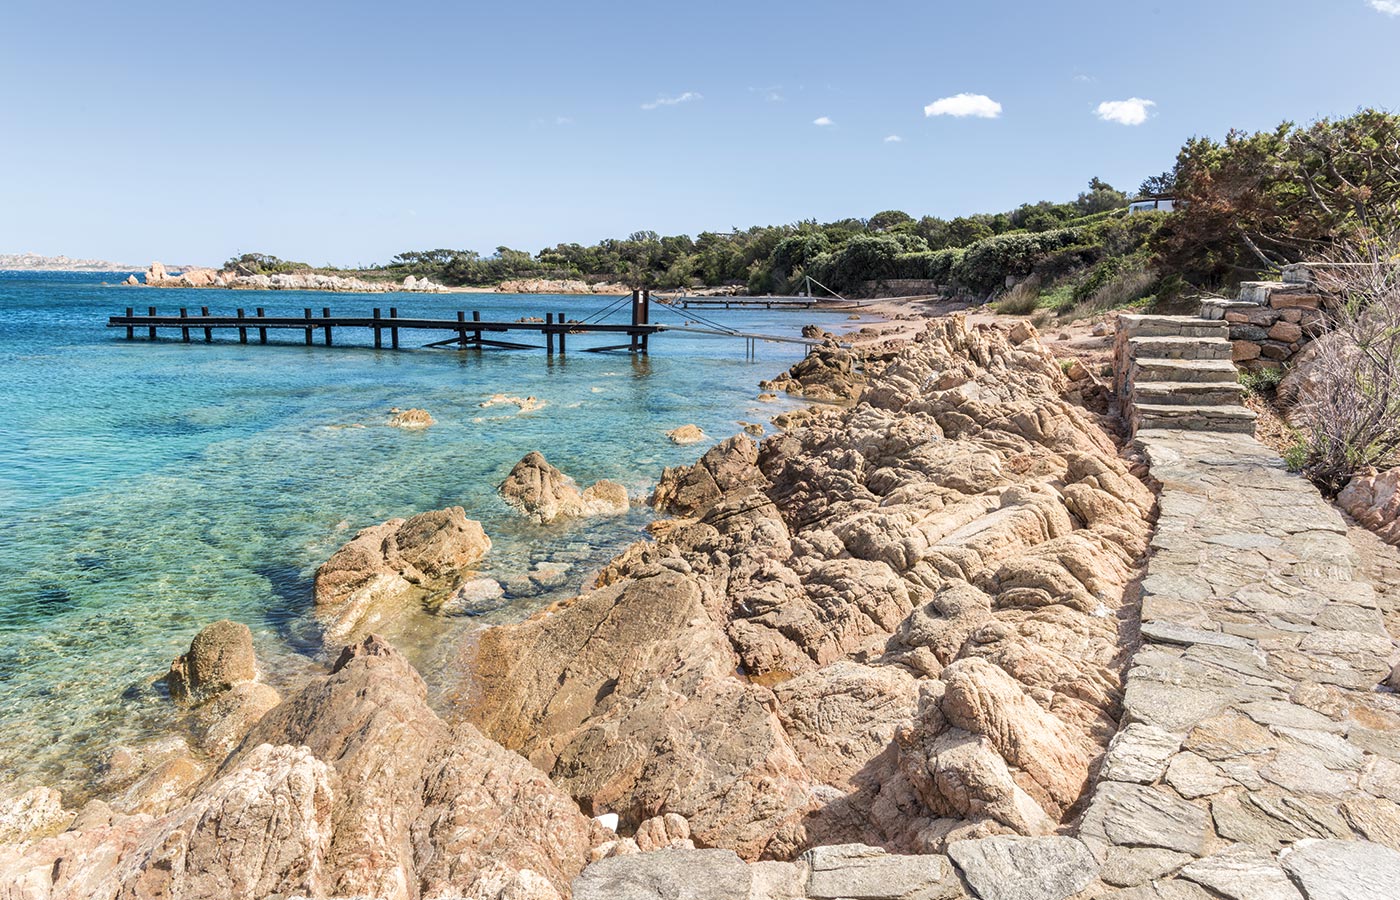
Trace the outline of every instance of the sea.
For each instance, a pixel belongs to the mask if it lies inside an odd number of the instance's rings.
[[[653,336],[648,356],[584,351],[617,340],[605,335],[570,337],[569,351],[424,349],[436,336],[403,332],[402,350],[374,350],[369,333],[337,332],[334,347],[304,346],[301,332],[273,332],[269,346],[241,345],[231,333],[182,344],[177,332],[129,341],[106,320],[128,307],[265,308],[269,315],[299,315],[305,306],[353,316],[396,305],[401,316],[453,318],[458,309],[502,321],[560,311],[580,320],[606,307],[613,298],[495,294],[341,294],[120,287],[127,274],[0,272],[0,751],[0,785],[10,788],[46,783],[78,798],[91,789],[111,748],[168,734],[180,724],[159,680],[201,627],[224,617],[250,626],[263,679],[286,692],[328,663],[312,602],[313,572],[360,527],[456,504],[483,524],[494,545],[481,570],[507,588],[501,602],[447,615],[411,607],[392,627],[391,639],[415,661],[439,704],[460,678],[457,647],[482,627],[523,618],[582,590],[610,557],[646,534],[648,494],[664,467],[692,462],[712,443],[796,405],[797,401],[760,402],[758,382],[782,372],[805,352],[799,344],[759,342],[750,356],[742,339],[676,332]],[[583,485],[604,477],[624,484],[634,501],[630,514],[549,526],[533,525],[505,505],[495,491],[515,462],[534,449]],[[685,310],[653,306],[653,321],[793,336],[808,322],[834,329],[847,323],[845,313]],[[387,426],[393,409],[426,408],[438,424],[412,431]],[[671,443],[667,430],[697,424],[712,440],[687,447]],[[497,394],[538,399],[539,409],[487,403]],[[625,322],[625,303],[606,320]]]

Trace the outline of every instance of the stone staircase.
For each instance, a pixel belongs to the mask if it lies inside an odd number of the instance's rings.
[[[1122,411],[1133,433],[1147,429],[1176,429],[1254,434],[1255,414],[1243,405],[1243,392],[1233,360],[1228,323],[1220,317],[1141,315],[1121,315],[1118,320],[1115,353],[1116,388],[1122,403]],[[1203,310],[1208,316],[1215,310]]]

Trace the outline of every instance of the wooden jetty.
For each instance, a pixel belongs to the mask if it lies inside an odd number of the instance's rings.
[[[251,332],[255,332],[257,344],[269,344],[269,332],[299,332],[306,347],[316,344],[318,336],[326,347],[334,346],[336,333],[351,329],[369,329],[376,349],[386,346],[399,350],[402,332],[445,332],[451,336],[419,345],[427,348],[494,349],[522,350],[543,348],[550,354],[567,352],[568,337],[595,333],[627,341],[580,348],[588,352],[623,351],[648,354],[650,336],[669,330],[744,338],[751,350],[761,341],[789,342],[815,346],[821,342],[809,339],[753,334],[734,330],[662,325],[650,321],[650,291],[634,291],[631,298],[631,313],[629,323],[603,323],[597,313],[584,320],[569,320],[562,311],[516,321],[483,320],[480,311],[457,311],[452,319],[401,317],[397,307],[389,307],[387,317],[376,307],[370,316],[333,316],[328,306],[315,316],[312,308],[304,308],[301,316],[268,316],[264,307],[256,307],[251,316],[241,307],[232,315],[211,313],[207,306],[192,315],[188,308],[180,308],[177,315],[159,314],[154,306],[141,315],[132,308],[107,320],[108,328],[125,328],[127,340],[134,340],[139,330],[155,341],[161,329],[179,331],[181,342],[192,343],[192,332],[200,332],[204,343],[213,342],[214,332],[236,330],[239,343],[248,344]],[[544,346],[508,339],[523,332],[544,340]]]
[[[758,308],[769,309],[810,309],[825,301],[809,297],[761,296],[729,296],[697,297],[682,296],[659,301],[685,309],[697,308],[750,309]]]

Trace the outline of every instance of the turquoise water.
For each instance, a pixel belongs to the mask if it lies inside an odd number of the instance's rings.
[[[297,315],[305,305],[353,315],[396,304],[401,315],[452,316],[457,309],[481,309],[484,318],[513,319],[550,310],[581,317],[607,304],[598,298],[491,295],[341,295],[118,288],[119,275],[0,273],[0,381],[6,398],[0,433],[0,778],[82,790],[105,747],[168,729],[174,712],[153,682],[202,625],[227,616],[250,625],[268,681],[285,687],[325,660],[310,605],[313,570],[360,526],[455,503],[482,522],[495,546],[483,569],[514,588],[503,606],[474,617],[410,614],[390,631],[437,690],[450,688],[455,643],[482,623],[522,617],[580,587],[604,559],[641,535],[648,512],[551,528],[526,524],[500,501],[494,489],[518,458],[535,448],[582,483],[609,477],[643,498],[663,466],[692,461],[708,444],[675,447],[663,432],[691,422],[716,439],[738,432],[737,420],[766,421],[784,406],[756,401],[757,385],[801,356],[799,345],[763,344],[749,361],[739,339],[670,334],[653,338],[651,358],[579,352],[611,340],[605,336],[573,336],[567,357],[548,359],[542,351],[374,351],[367,335],[336,334],[336,348],[305,348],[294,331],[278,346],[130,341],[104,321],[127,306],[266,307],[270,315]],[[704,316],[765,333],[795,334],[806,321],[833,326],[845,317],[809,313],[705,311]],[[421,432],[386,427],[391,407],[425,407],[439,423]],[[496,393],[538,397],[546,405],[536,413],[480,405]],[[520,576],[542,566],[554,575],[527,585]],[[655,320],[681,322],[680,313],[660,310]]]

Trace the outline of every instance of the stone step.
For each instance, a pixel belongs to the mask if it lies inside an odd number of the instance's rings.
[[[1130,356],[1135,359],[1200,359],[1231,360],[1232,344],[1223,334],[1221,337],[1150,336],[1129,338]]]
[[[1138,358],[1133,361],[1129,381],[1130,385],[1147,382],[1210,382],[1215,383],[1234,382],[1238,380],[1237,369],[1229,359],[1178,359]]]
[[[1153,405],[1228,406],[1239,405],[1245,392],[1244,387],[1237,382],[1144,382],[1134,385],[1132,402],[1136,405],[1142,404]]]
[[[1235,310],[1258,310],[1260,305],[1252,302],[1219,298],[1209,298],[1202,301],[1201,317],[1210,320],[1218,320],[1223,319],[1226,313]]]
[[[1132,420],[1134,433],[1149,429],[1171,429],[1197,431],[1207,431],[1254,434],[1256,414],[1244,406],[1195,406],[1173,405],[1139,404],[1134,409]]]
[[[1119,316],[1117,325],[1120,336],[1132,337],[1169,336],[1212,337],[1225,337],[1226,324],[1222,320],[1211,320],[1190,316],[1172,316],[1137,314],[1124,314]]]
[[[1241,282],[1238,297],[1239,302],[1260,306],[1268,305],[1270,296],[1273,292],[1287,289],[1291,287],[1283,282],[1261,281]]]

